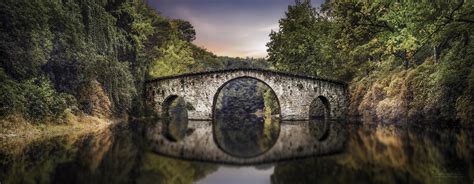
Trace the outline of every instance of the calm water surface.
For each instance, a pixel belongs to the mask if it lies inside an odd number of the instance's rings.
[[[16,153],[0,153],[0,183],[7,183],[240,183],[409,183],[472,183],[474,179],[474,131],[454,128],[373,126],[363,126],[347,123],[341,125],[345,133],[340,135],[344,141],[344,146],[333,153],[321,155],[315,152],[315,155],[256,164],[225,164],[214,162],[193,161],[188,158],[183,159],[178,156],[163,156],[157,148],[155,140],[149,136],[153,127],[163,126],[161,121],[122,123],[121,124],[100,132],[84,136],[65,136],[29,144]],[[282,122],[281,127],[302,127],[308,130],[313,129],[302,123],[288,123]],[[198,131],[187,130],[184,140]],[[255,140],[254,143],[250,143],[248,149],[254,150],[259,140]],[[314,138],[321,139],[319,129],[308,131],[319,135]],[[243,146],[230,141],[228,146],[235,146],[247,149]],[[207,144],[195,145],[206,149]],[[170,140],[170,144],[175,144],[180,141]],[[192,125],[200,122],[188,122]],[[298,153],[296,148],[293,152]]]
[[[219,92],[214,104],[212,121],[190,121],[187,113],[193,110],[182,96],[170,96],[163,104],[163,118],[159,120],[124,122],[104,130],[81,136],[69,135],[19,145],[13,150],[0,149],[0,180],[0,184],[11,183],[149,183],[177,184],[196,183],[227,184],[268,183],[432,183],[465,183],[472,184],[474,180],[474,130],[453,128],[398,126],[371,126],[331,120],[329,109],[330,103],[325,97],[319,96],[311,103],[308,115],[310,120],[302,121],[281,121],[279,102],[274,92],[264,82],[249,78],[240,78],[226,83]]]

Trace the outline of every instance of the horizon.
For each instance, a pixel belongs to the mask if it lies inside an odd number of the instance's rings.
[[[293,0],[245,0],[237,2],[233,1],[214,0],[146,0],[147,4],[162,15],[174,19],[182,19],[190,22],[193,26],[196,32],[196,39],[192,42],[198,46],[204,48],[218,56],[224,56],[246,58],[246,57],[257,58],[267,58],[267,49],[266,44],[270,41],[269,36],[271,31],[278,31],[279,27],[279,20],[285,16],[288,6],[296,2]],[[313,7],[318,7],[322,4],[322,0],[312,0]]]

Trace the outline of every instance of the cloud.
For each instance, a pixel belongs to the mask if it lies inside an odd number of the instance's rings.
[[[257,29],[256,30],[256,31],[261,32],[266,32],[270,33],[272,30],[275,31],[279,29],[279,24],[277,23],[270,25],[269,26],[261,27]]]

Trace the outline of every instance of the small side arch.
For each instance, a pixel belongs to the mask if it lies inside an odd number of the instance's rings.
[[[162,112],[161,114],[162,118],[169,118],[170,114],[170,109],[171,105],[175,100],[179,98],[179,96],[175,95],[171,95],[167,97],[166,97],[162,104]]]
[[[310,105],[309,114],[309,130],[313,136],[319,140],[320,141],[326,140],[327,139],[329,135],[330,123],[329,124],[330,116],[330,105],[329,101],[326,97],[322,96],[319,96],[313,100]]]
[[[178,141],[184,138],[188,127],[188,113],[186,108],[186,104],[183,97],[180,97],[176,95],[169,95],[164,101],[162,105],[162,123],[163,121],[162,131],[166,138],[171,141]]]
[[[331,114],[330,113],[330,105],[329,101],[326,97],[322,96],[319,96],[313,100],[310,105],[309,112],[309,119],[317,119],[326,120],[330,119]]]

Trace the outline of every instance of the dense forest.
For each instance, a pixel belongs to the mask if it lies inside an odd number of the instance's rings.
[[[295,4],[289,6],[284,18],[279,21],[279,30],[270,33],[271,40],[268,44],[268,59],[278,70],[295,71],[347,81],[350,85],[350,115],[362,118],[366,122],[407,122],[414,123],[425,122],[439,124],[446,122],[459,122],[465,125],[471,124],[474,120],[474,47],[473,43],[474,23],[474,1],[446,1],[424,3],[389,1],[326,1],[319,9],[315,9],[308,0],[297,0]]]
[[[201,71],[215,69],[250,67],[265,68],[269,67],[264,59],[219,57],[210,52],[191,43],[197,37],[194,28],[188,21],[171,19],[163,16],[140,0],[39,0],[35,1],[23,0],[5,0],[0,2],[0,81],[0,118],[5,119],[24,120],[37,123],[50,122],[67,122],[74,121],[74,117],[80,115],[89,115],[106,118],[115,117],[123,117],[127,115],[140,116],[144,112],[143,99],[143,83],[146,79],[191,71]]]

